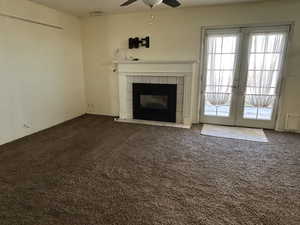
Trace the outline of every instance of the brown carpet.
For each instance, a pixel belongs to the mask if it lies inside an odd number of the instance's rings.
[[[300,225],[300,135],[280,133],[268,131],[267,135],[271,143],[266,144],[201,136],[198,129],[191,130],[116,123],[109,117],[93,116],[87,115],[58,126],[0,147],[0,225],[92,225],[96,224],[109,225]]]

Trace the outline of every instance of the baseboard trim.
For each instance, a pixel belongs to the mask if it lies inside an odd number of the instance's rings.
[[[52,125],[48,127],[38,130],[35,131],[27,135],[26,135],[16,138],[4,143],[1,143],[0,146],[1,146],[17,141],[21,140],[32,135],[37,134],[39,133],[47,130],[58,126],[62,124],[75,119],[81,117],[85,115],[87,115],[87,113],[82,113],[80,114],[60,122],[55,123]]]
[[[280,129],[276,129],[274,130],[278,132],[291,133],[295,133],[300,134],[300,131],[296,130],[290,130]]]
[[[104,113],[89,112],[86,112],[87,115],[95,115],[102,116],[106,116],[115,117],[113,118],[119,117],[119,115],[115,115]]]

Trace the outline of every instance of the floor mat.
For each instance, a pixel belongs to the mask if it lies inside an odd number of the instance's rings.
[[[221,126],[217,125],[212,125],[204,124],[200,134],[210,136],[227,138],[234,139],[246,140],[260,142],[268,142],[268,140],[263,130],[263,129],[244,128],[240,127]]]

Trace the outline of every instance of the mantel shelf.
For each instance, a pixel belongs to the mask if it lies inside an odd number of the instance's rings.
[[[135,61],[125,60],[123,61],[115,61],[112,63],[119,64],[195,64],[199,62],[195,61],[182,61],[184,60],[178,61],[180,60],[176,61],[172,61],[160,60],[151,61],[150,59],[149,61],[143,60]]]

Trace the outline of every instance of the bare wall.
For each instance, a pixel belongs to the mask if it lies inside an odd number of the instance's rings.
[[[82,55],[81,28],[79,19],[25,0],[0,0],[0,12],[7,14],[26,18],[56,25],[62,26],[64,30],[59,30],[4,17],[0,17],[0,125],[0,144],[5,143],[30,134],[44,129],[78,116],[86,112]]]
[[[277,128],[281,130],[284,126],[285,117],[286,113],[300,114],[300,102],[298,99],[300,95],[300,75],[298,67],[300,59],[300,32],[299,28],[300,18],[300,1],[282,1],[278,2],[252,3],[194,8],[188,8],[154,11],[155,20],[153,24],[149,25],[151,12],[144,12],[125,14],[106,15],[101,17],[85,18],[82,23],[83,25],[83,34],[84,64],[86,84],[86,92],[88,103],[90,106],[89,111],[96,114],[117,115],[119,110],[118,95],[118,85],[117,74],[112,72],[112,63],[114,51],[118,48],[127,48],[127,39],[130,37],[142,37],[147,35],[151,35],[151,49],[146,49],[130,50],[129,54],[144,60],[199,60],[201,36],[200,34],[201,26],[270,23],[292,21],[296,22],[295,31],[290,47],[286,77],[284,84],[284,89],[282,95],[282,108]],[[195,101],[193,105],[197,105],[197,93],[195,90],[194,97]],[[194,117],[195,123],[197,111],[195,106]],[[194,85],[196,91],[198,87],[197,81]]]

